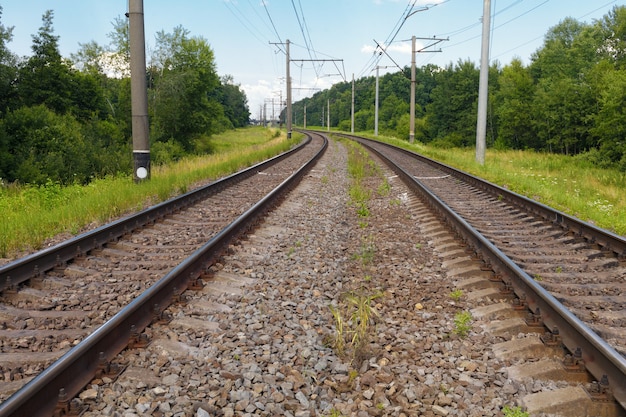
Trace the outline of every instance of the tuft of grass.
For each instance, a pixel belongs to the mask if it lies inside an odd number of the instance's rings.
[[[360,358],[370,340],[370,335],[373,330],[373,319],[380,316],[372,302],[384,295],[379,291],[372,294],[367,294],[352,292],[344,294],[342,303],[337,307],[331,305],[330,309],[335,321],[335,331],[333,345],[338,355],[344,355],[348,346],[351,350],[353,358]]]
[[[459,301],[463,294],[463,291],[459,289],[456,289],[450,293],[450,297],[455,301]]]
[[[353,260],[360,260],[364,266],[370,265],[373,261],[375,256],[376,250],[376,244],[372,235],[369,236],[363,238],[358,253],[355,253],[352,257]]]
[[[505,417],[529,417],[529,413],[524,411],[523,411],[521,407],[513,407],[505,406],[502,410]]]
[[[459,312],[455,314],[454,320],[455,326],[453,333],[457,335],[462,338],[466,337],[471,329],[471,325],[472,319],[471,313],[468,311],[462,311],[464,312]]]
[[[385,176],[382,183],[379,186],[377,191],[380,196],[386,196],[390,193],[391,189],[391,185],[389,184],[388,180]]]

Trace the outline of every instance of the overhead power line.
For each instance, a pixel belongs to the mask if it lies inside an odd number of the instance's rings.
[[[261,2],[265,10],[273,28],[276,35],[278,39],[280,44],[283,44],[283,42],[278,32],[274,23],[267,7],[267,2],[265,1],[263,1]]]

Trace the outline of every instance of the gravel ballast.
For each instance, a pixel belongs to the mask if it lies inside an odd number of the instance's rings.
[[[169,307],[174,319],[169,325],[153,325],[147,332],[154,341],[146,349],[123,352],[127,368],[117,381],[95,380],[80,397],[87,410],[85,416],[310,416],[501,416],[503,406],[518,406],[521,396],[547,387],[510,381],[504,363],[495,357],[489,346],[502,340],[483,332],[477,324],[470,322],[467,335],[459,334],[455,316],[473,308],[464,297],[451,297],[456,283],[446,273],[430,237],[422,233],[418,219],[422,213],[412,204],[406,188],[386,170],[364,179],[371,191],[367,216],[360,216],[350,203],[346,148],[340,143],[332,141],[328,151],[297,189],[246,239],[234,246],[212,270],[216,280],[199,293],[189,293],[189,302]],[[371,300],[366,342],[355,348],[350,343],[357,321],[351,320],[349,306]],[[345,351],[340,355],[334,342],[339,330],[332,310],[341,312],[344,321]]]

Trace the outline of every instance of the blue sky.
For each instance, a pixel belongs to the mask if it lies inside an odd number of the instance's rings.
[[[478,66],[480,58],[483,0],[171,0],[144,0],[145,25],[148,56],[154,45],[154,33],[163,30],[170,33],[178,24],[190,31],[190,35],[205,38],[214,50],[219,75],[231,74],[246,92],[253,117],[257,116],[261,105],[267,100],[285,98],[285,54],[270,42],[291,42],[291,75],[293,82],[293,101],[299,100],[346,78],[374,75],[376,65],[388,67],[380,69],[381,74],[410,64],[410,36],[449,39],[435,46],[442,52],[424,52],[417,55],[417,66],[431,63],[443,66],[463,60],[471,60]],[[3,10],[0,22],[6,27],[13,27],[13,40],[7,47],[20,56],[31,55],[32,37],[41,25],[41,17],[48,8],[54,11],[54,28],[59,40],[62,55],[67,57],[79,49],[79,44],[94,40],[102,45],[108,44],[113,21],[127,11],[128,0],[0,0]],[[541,47],[546,31],[568,16],[587,23],[601,18],[616,5],[626,5],[626,0],[492,0],[492,36],[490,46],[490,57],[505,66],[516,56],[527,64],[532,53]],[[376,41],[382,45],[392,39],[387,51],[391,58],[383,55],[379,62],[372,59]],[[415,13],[403,20],[412,5]],[[315,63],[304,60],[342,60]],[[425,45],[423,41],[418,41],[418,49]]]

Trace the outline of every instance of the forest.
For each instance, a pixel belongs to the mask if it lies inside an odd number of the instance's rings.
[[[38,32],[32,35],[32,55],[18,58],[9,48],[13,28],[2,25],[2,9],[0,5],[0,184],[86,184],[94,178],[130,172],[132,168],[128,20],[121,16],[113,22],[107,46],[88,41],[67,59],[59,53],[59,37],[54,34],[53,11],[45,12]],[[614,167],[626,172],[626,6],[615,6],[608,14],[589,24],[567,17],[545,34],[542,46],[533,53],[526,65],[518,58],[504,65],[496,61],[490,65],[487,146],[501,149],[517,149],[559,153],[587,159],[600,167]],[[218,76],[214,52],[207,41],[178,26],[170,32],[158,31],[147,64],[151,159],[156,164],[177,160],[185,155],[212,153],[210,135],[249,125],[250,114],[245,94],[230,76]],[[434,146],[472,147],[475,143],[479,72],[476,62],[459,60],[444,67],[428,65],[417,68],[415,139]],[[379,133],[409,140],[410,67],[384,75],[379,78]],[[330,127],[350,132],[352,82],[343,82],[293,104],[294,124],[301,125],[306,104],[308,125],[324,126],[330,101]],[[355,131],[374,130],[375,76],[355,80]]]
[[[37,33],[32,35],[32,56],[18,57],[9,50],[13,28],[4,26],[0,18],[0,184],[86,184],[94,178],[132,172],[132,148],[128,20],[119,16],[113,23],[109,45],[100,45],[93,41],[81,44],[79,50],[69,58],[62,57],[59,51],[59,37],[54,34],[54,13],[50,9],[42,17],[42,23]],[[155,46],[148,56],[147,69],[151,154],[151,161],[157,164],[175,160],[185,155],[211,153],[210,135],[248,125],[250,115],[245,94],[230,76],[218,76],[213,50],[205,39],[193,36],[180,25],[170,32],[161,31],[156,34]]]
[[[487,128],[487,146],[502,149],[517,149],[559,153],[587,159],[601,167],[615,167],[626,172],[626,6],[616,6],[602,18],[587,25],[568,17],[545,33],[543,45],[534,52],[527,66],[518,58],[503,66],[497,62],[490,64]],[[426,144],[462,147],[475,146],[479,76],[480,68],[474,62],[460,61],[442,68],[430,64],[416,69],[415,139]],[[409,140],[411,69],[407,67],[400,71],[379,77],[379,133]],[[326,125],[326,107],[330,101],[330,127],[346,131],[351,129],[352,82],[345,82],[293,104],[293,113],[302,125],[305,104],[308,126]],[[355,80],[355,131],[374,131],[375,76]]]

